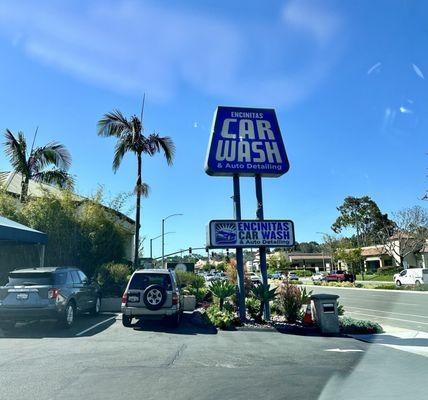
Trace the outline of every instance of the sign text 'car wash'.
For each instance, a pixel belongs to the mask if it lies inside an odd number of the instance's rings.
[[[288,220],[242,220],[238,221],[234,220],[214,220],[209,223],[207,235],[208,243],[209,247],[214,248],[245,247],[258,247],[262,246],[269,247],[290,247],[295,244],[294,237],[294,225],[292,221]]]
[[[210,141],[206,161],[205,169],[208,174],[214,176],[231,176],[235,174],[243,176],[253,176],[257,174],[267,177],[277,177],[287,172],[289,168],[289,164],[281,134],[274,109],[264,109],[229,107],[219,106],[215,113]]]

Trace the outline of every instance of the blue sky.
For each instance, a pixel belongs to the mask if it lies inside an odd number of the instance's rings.
[[[76,176],[78,192],[88,196],[102,183],[108,195],[131,190],[135,183],[135,157],[127,156],[116,175],[111,168],[114,141],[96,136],[96,122],[104,113],[117,108],[128,115],[140,112],[142,93],[147,94],[144,120],[147,134],[155,131],[172,137],[178,147],[174,167],[169,167],[161,156],[143,160],[143,180],[151,186],[151,196],[143,202],[142,234],[150,238],[160,234],[161,218],[176,212],[185,214],[167,221],[166,229],[177,232],[166,237],[166,252],[190,246],[205,246],[205,227],[209,219],[232,218],[232,178],[207,176],[203,167],[213,114],[217,105],[261,106],[276,108],[291,166],[286,176],[264,180],[265,217],[294,219],[297,241],[321,240],[319,231],[327,233],[337,214],[335,209],[347,195],[370,195],[386,213],[413,205],[426,205],[420,198],[428,185],[426,176],[427,158],[428,55],[426,51],[428,4],[423,1],[263,1],[195,1],[60,1],[1,1],[0,6],[0,129],[22,130],[30,136],[39,125],[38,144],[57,139],[65,144],[73,155],[72,173]],[[244,178],[242,182],[243,218],[255,218],[254,179]],[[10,170],[7,160],[0,156],[0,170]],[[155,255],[160,255],[160,243],[159,239],[154,244]]]

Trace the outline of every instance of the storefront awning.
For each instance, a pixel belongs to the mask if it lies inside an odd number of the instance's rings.
[[[47,240],[47,235],[44,233],[33,229],[4,217],[0,216],[0,244],[3,242],[28,243],[35,244],[46,244]]]

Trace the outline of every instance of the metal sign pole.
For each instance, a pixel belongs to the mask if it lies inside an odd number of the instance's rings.
[[[261,177],[258,173],[255,177],[255,185],[256,191],[257,205],[256,216],[258,220],[263,220],[264,218],[263,202],[262,189],[262,182]],[[263,246],[259,248],[260,260],[260,267],[262,279],[262,285],[268,285],[267,269],[266,258],[266,247]],[[265,320],[270,320],[270,309],[269,302],[266,301],[264,315],[265,313]]]
[[[241,321],[245,321],[246,317],[245,302],[245,290],[244,279],[243,256],[243,248],[236,248],[237,275],[238,289],[238,295],[239,317]],[[234,218],[237,220],[241,220],[241,214],[240,191],[240,186],[239,175],[235,174],[233,176],[233,188]]]

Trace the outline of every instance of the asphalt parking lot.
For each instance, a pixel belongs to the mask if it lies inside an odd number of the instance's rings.
[[[405,352],[366,343],[347,337],[296,336],[269,330],[218,331],[194,324],[188,314],[181,326],[175,330],[155,321],[135,324],[132,328],[123,328],[119,315],[106,313],[96,317],[82,316],[73,328],[67,331],[58,329],[54,323],[38,324],[22,324],[9,333],[0,332],[0,398],[31,399],[106,399],[129,398],[160,399],[307,399],[376,398],[401,398],[404,394],[411,395],[413,399],[426,398],[426,385],[421,385],[426,376],[426,358]]]

